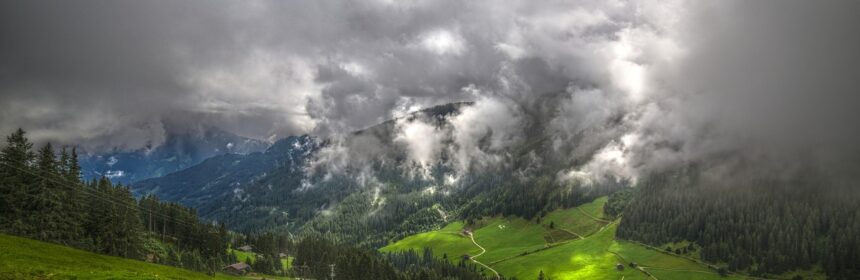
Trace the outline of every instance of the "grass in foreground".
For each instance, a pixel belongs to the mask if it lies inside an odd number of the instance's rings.
[[[240,277],[221,274],[210,276],[200,273],[173,267],[116,257],[102,255],[54,244],[42,242],[24,238],[0,234],[0,279],[217,279],[250,279],[250,277]],[[274,278],[266,275],[266,279],[287,279],[285,278]]]

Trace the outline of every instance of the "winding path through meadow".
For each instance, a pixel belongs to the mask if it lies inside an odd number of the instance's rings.
[[[486,249],[480,245],[475,241],[473,233],[470,232],[468,233],[473,244],[480,248],[482,252],[470,258],[472,261],[488,269],[493,272],[496,276],[498,278],[500,277],[499,273],[494,269],[483,263],[475,259],[485,253],[486,253]]]

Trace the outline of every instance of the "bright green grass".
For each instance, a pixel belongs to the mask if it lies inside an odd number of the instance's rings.
[[[604,196],[599,198],[598,198],[593,201],[589,203],[584,204],[577,207],[576,208],[582,211],[595,218],[607,220],[604,214],[603,209],[605,204],[608,200],[608,196]]]
[[[552,279],[621,279],[648,279],[645,274],[628,266],[629,262],[635,262],[660,279],[739,279],[730,277],[723,278],[705,266],[691,261],[654,251],[630,242],[616,241],[614,237],[617,224],[613,224],[585,239],[573,241],[565,244],[525,256],[494,264],[494,268],[504,275],[509,276],[514,276],[520,279],[535,279],[541,270]],[[618,271],[615,266],[618,262],[626,265],[624,271]]]
[[[462,222],[452,222],[445,227],[439,230],[427,232],[410,236],[395,243],[388,245],[380,250],[384,252],[389,252],[413,250],[420,253],[425,248],[432,248],[434,255],[440,257],[447,255],[449,260],[453,262],[464,254],[475,255],[482,251],[472,243],[469,238],[461,234],[462,229],[464,225]]]
[[[547,231],[544,235],[544,239],[549,243],[556,243],[579,238],[579,237],[571,232],[559,229],[555,228],[557,229],[552,229]]]
[[[12,236],[0,234],[0,279],[247,279],[221,274],[211,276],[178,268],[116,257],[102,255],[58,245]]]
[[[513,276],[519,279],[536,279],[541,270],[551,279],[632,279],[651,279],[643,272],[629,267],[629,262],[635,262],[661,280],[670,279],[742,279],[735,277],[721,277],[705,265],[650,249],[632,242],[618,241],[614,239],[617,223],[606,224],[602,209],[607,199],[603,197],[590,203],[574,208],[553,211],[544,217],[541,224],[519,218],[493,217],[478,221],[480,228],[474,230],[475,240],[488,251],[476,259],[492,267],[505,276]],[[466,253],[473,255],[481,251],[460,233],[464,225],[457,221],[440,230],[414,235],[383,248],[386,252],[412,249],[418,251],[426,247],[431,247],[438,258],[444,252],[449,256],[458,256]],[[586,238],[582,239],[573,238],[561,230],[574,232]],[[550,245],[548,241],[556,238],[568,240]],[[620,272],[616,269],[616,263],[623,263],[626,268]],[[556,229],[548,228],[551,221]],[[530,252],[524,256],[521,252]]]
[[[256,261],[256,254],[255,254],[251,252],[246,252],[239,250],[232,249],[228,249],[228,253],[233,252],[231,253],[235,253],[239,262],[246,262],[247,259],[250,259],[251,261],[252,262]]]
[[[683,270],[708,270],[708,268],[702,265],[683,258],[677,257],[630,242],[624,241],[615,241],[609,250],[631,259],[644,267],[648,267],[669,268]]]
[[[624,279],[646,279],[645,275],[638,271],[628,268],[621,271],[616,270],[615,265],[623,261],[607,250],[613,245],[614,226],[585,239],[570,242],[559,246],[502,262],[492,265],[495,269],[505,276],[514,276],[520,279],[536,279],[541,270],[552,279],[620,279],[623,275]]]
[[[603,205],[607,202],[607,197],[601,197],[590,203],[585,204],[578,207],[554,211],[549,213],[542,219],[542,223],[547,226],[553,223],[555,228],[569,231],[582,236],[587,236],[595,232],[607,223],[594,219],[604,219],[603,210]]]
[[[546,244],[544,237],[546,231],[541,225],[519,218],[504,218],[499,217],[486,220],[486,225],[474,231],[475,241],[488,251],[477,258],[480,262],[489,263],[511,257],[517,256],[524,252],[530,252],[539,249],[544,248]]]

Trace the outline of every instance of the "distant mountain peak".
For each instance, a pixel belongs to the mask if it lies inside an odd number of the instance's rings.
[[[172,125],[166,122],[167,135],[164,142],[159,145],[132,151],[114,150],[110,152],[90,155],[82,158],[81,163],[84,178],[91,179],[106,176],[110,177],[113,181],[127,184],[149,178],[162,176],[195,165],[210,157],[223,154],[245,154],[264,151],[271,145],[267,142],[239,136],[215,127]]]

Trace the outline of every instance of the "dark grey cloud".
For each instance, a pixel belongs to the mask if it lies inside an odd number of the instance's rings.
[[[330,135],[363,128],[422,107],[464,100],[476,101],[441,132],[422,123],[399,123],[397,141],[426,166],[429,151],[448,149],[435,142],[457,143],[453,154],[459,170],[501,159],[505,150],[539,133],[549,133],[552,146],[573,166],[559,178],[598,178],[607,174],[625,177],[731,152],[778,157],[812,149],[823,161],[834,157],[823,154],[854,154],[859,127],[849,123],[857,118],[856,74],[858,67],[857,3],[848,1],[814,3],[799,1],[722,1],[711,3],[687,1],[505,1],[375,1],[37,1],[3,2],[0,11],[0,130],[7,131],[22,125],[38,140],[82,143],[93,149],[134,148],[163,141],[167,123],[214,126],[246,136],[268,140],[299,133]],[[422,136],[439,133],[444,137]]]
[[[575,169],[566,175],[574,177],[593,177],[598,174],[611,174],[629,177],[692,163],[720,166],[726,172],[740,171],[778,176],[788,174],[805,167],[816,166],[826,170],[840,170],[844,174],[857,174],[860,152],[856,144],[860,137],[860,128],[851,123],[860,118],[856,77],[860,66],[860,36],[851,31],[860,24],[860,18],[852,15],[860,6],[856,2],[842,1],[815,3],[800,1],[723,1],[716,3],[683,3],[670,13],[657,11],[658,18],[649,22],[661,39],[639,47],[643,55],[636,60],[647,68],[644,102],[622,108],[626,117],[623,125],[604,130],[610,132],[610,139],[586,166]],[[671,50],[670,55],[658,55],[661,48]],[[577,112],[595,112],[578,108]]]

